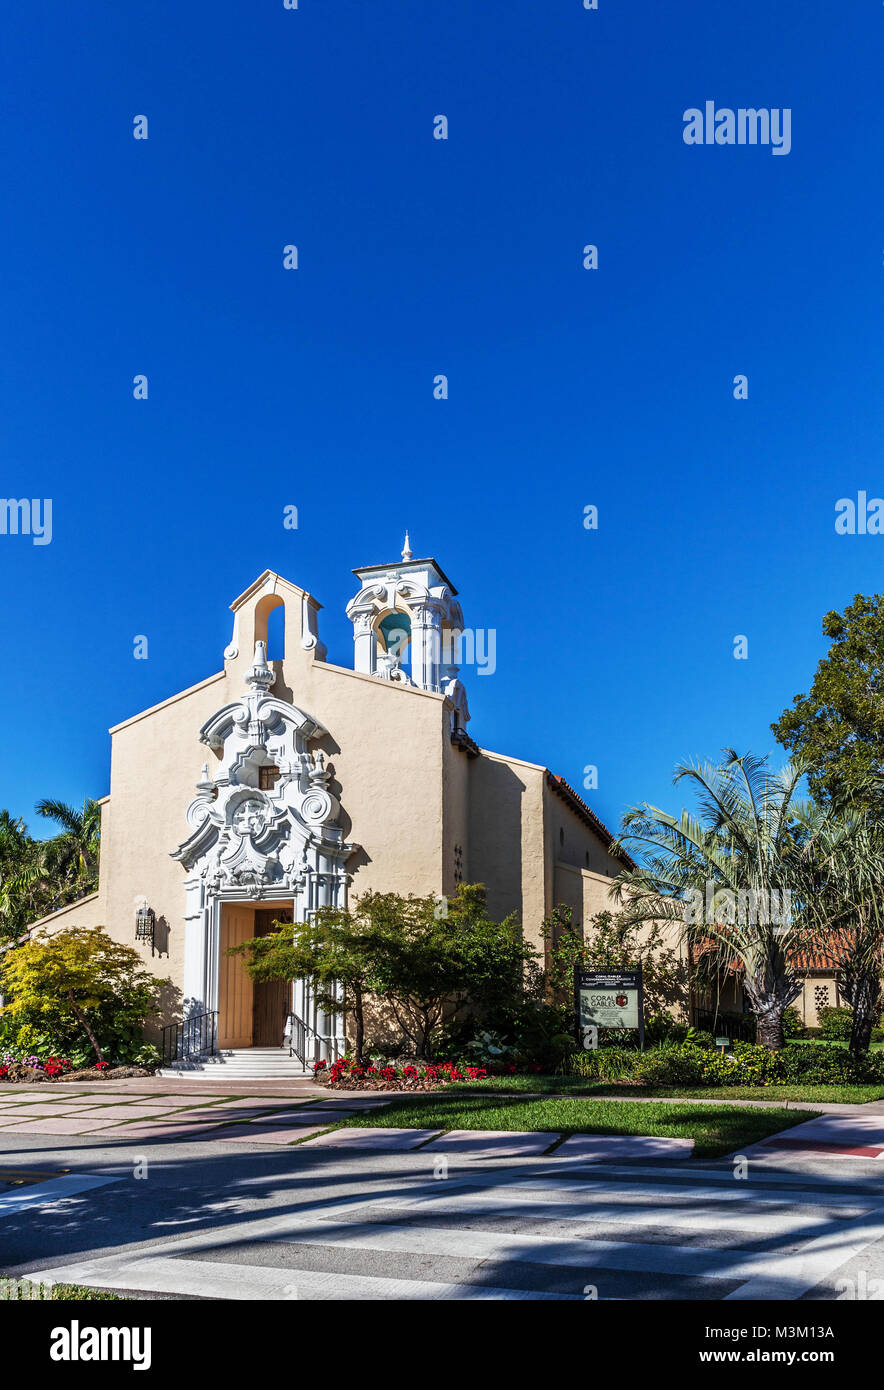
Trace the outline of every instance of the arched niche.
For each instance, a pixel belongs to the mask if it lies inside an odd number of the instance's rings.
[[[376,623],[376,630],[380,646],[385,653],[398,657],[401,661],[405,660],[411,644],[411,614],[407,611],[396,609],[387,611]]]
[[[254,628],[249,649],[253,650],[256,642],[261,641],[265,643],[269,661],[282,660],[285,655],[285,601],[279,593],[271,593],[262,596],[255,605],[253,612]],[[271,624],[271,615],[275,612],[276,616]]]

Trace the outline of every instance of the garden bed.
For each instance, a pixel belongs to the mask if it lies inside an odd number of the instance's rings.
[[[430,1081],[422,1078],[414,1079],[383,1079],[376,1077],[351,1077],[334,1081],[325,1079],[320,1075],[315,1078],[318,1084],[327,1090],[362,1091],[382,1092],[386,1091],[397,1092],[405,1091],[416,1092],[429,1092],[443,1088],[447,1083],[438,1080]]]
[[[73,1081],[77,1083],[148,1077],[154,1074],[151,1068],[131,1066],[108,1066],[104,1068],[94,1067],[62,1070],[52,1073],[44,1068],[31,1067],[21,1063],[13,1062],[0,1067],[0,1085],[4,1082],[11,1084],[31,1084],[38,1083],[55,1084]]]
[[[314,1080],[328,1090],[342,1090],[432,1092],[456,1082],[478,1083],[486,1079],[489,1073],[486,1068],[467,1065],[461,1066],[452,1062],[436,1063],[408,1062],[402,1065],[392,1063],[378,1067],[372,1064],[361,1067],[351,1060],[340,1060],[330,1067],[320,1066],[314,1069]]]

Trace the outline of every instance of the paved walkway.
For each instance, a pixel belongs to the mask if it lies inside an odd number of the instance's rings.
[[[264,1095],[264,1087],[215,1088],[187,1083],[186,1088],[149,1078],[144,1081],[86,1086],[41,1084],[0,1091],[0,1136],[29,1135],[102,1136],[134,1142],[158,1139],[190,1139],[292,1144],[308,1135],[314,1135],[366,1108],[387,1104],[392,1097],[383,1094],[327,1092],[310,1083],[285,1083],[279,1095]],[[249,1094],[230,1094],[237,1089]]]

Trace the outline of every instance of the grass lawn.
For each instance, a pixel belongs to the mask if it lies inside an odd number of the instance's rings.
[[[726,1106],[667,1103],[630,1104],[595,1099],[455,1094],[445,1091],[404,1098],[373,1113],[363,1113],[343,1123],[348,1127],[385,1127],[535,1131],[693,1138],[695,1158],[717,1158],[812,1117],[813,1112]]]
[[[514,1094],[527,1093],[621,1097],[640,1097],[761,1100],[772,1101],[797,1101],[862,1104],[884,1098],[884,1085],[863,1084],[851,1085],[788,1085],[688,1088],[643,1087],[597,1082],[575,1076],[521,1075],[509,1077],[492,1077],[480,1082],[454,1083],[446,1087],[446,1093],[475,1094],[490,1091]]]
[[[56,1283],[51,1288],[35,1279],[20,1278],[0,1277],[0,1299],[7,1301],[132,1301],[109,1290],[96,1289],[78,1285]]]

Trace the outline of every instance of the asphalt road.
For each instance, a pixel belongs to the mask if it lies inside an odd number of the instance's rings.
[[[878,1298],[884,1296],[884,1178],[875,1159],[748,1152],[744,1178],[730,1162],[589,1163],[560,1159],[463,1159],[432,1153],[341,1152],[300,1147],[268,1148],[221,1140],[206,1143],[6,1134],[0,1135],[0,1176],[17,1173],[0,1192],[0,1273],[96,1285],[156,1297],[263,1300],[614,1299],[709,1300]]]

